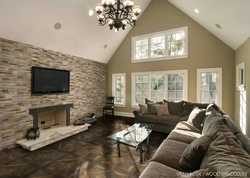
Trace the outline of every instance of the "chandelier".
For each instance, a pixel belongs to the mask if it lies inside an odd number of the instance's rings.
[[[141,11],[140,7],[136,4],[133,8],[134,2],[131,0],[125,0],[122,4],[120,0],[102,0],[101,2],[96,5],[97,18],[99,22],[99,25],[103,26],[108,23],[111,31],[114,27],[118,32],[121,27],[124,31],[126,25],[129,24],[132,26],[135,26],[139,15]]]

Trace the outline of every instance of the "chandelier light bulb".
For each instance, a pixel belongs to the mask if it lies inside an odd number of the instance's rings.
[[[111,25],[115,22],[111,19],[109,19],[108,22],[109,25]]]
[[[123,2],[124,6],[128,7],[126,6],[133,6],[134,2],[130,0],[126,0]]]
[[[96,8],[95,6],[95,11],[96,9],[97,13],[101,13],[103,10],[104,9],[101,3],[97,3]]]
[[[107,0],[103,0],[100,2],[104,5],[108,4],[107,3]]]
[[[122,22],[125,26],[127,24],[127,20],[122,20]]]
[[[133,12],[135,12],[133,13],[140,15],[138,14],[142,11],[141,10],[139,5],[135,5]]]

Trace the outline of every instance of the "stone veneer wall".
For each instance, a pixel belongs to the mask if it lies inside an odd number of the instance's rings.
[[[15,142],[20,139],[25,138],[27,130],[32,127],[33,119],[31,115],[29,115],[29,109],[32,108],[47,106],[73,103],[74,107],[70,109],[71,123],[80,117],[85,116],[92,112],[97,114],[97,116],[101,116],[105,97],[107,93],[107,65],[105,64],[62,53],[33,46],[0,38],[0,150],[15,147]],[[55,94],[51,95],[33,96],[31,94],[31,66],[37,66],[51,68],[70,70],[70,94],[57,95]]]

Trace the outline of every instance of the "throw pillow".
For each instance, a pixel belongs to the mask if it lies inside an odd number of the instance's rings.
[[[170,115],[168,109],[168,104],[166,103],[162,104],[156,104],[155,106],[157,114],[157,116],[168,115]]]
[[[206,110],[204,109],[199,109],[197,106],[190,114],[188,120],[189,124],[190,123],[195,127],[201,131],[202,129],[201,125],[205,116]]]
[[[200,165],[205,154],[216,133],[211,133],[213,134],[206,135],[199,138],[193,141],[183,152],[181,158],[179,162],[180,167],[181,167],[187,170],[194,170],[199,169]]]
[[[175,115],[182,116],[183,112],[183,107],[184,101],[177,102],[171,101],[163,100],[165,104],[166,102],[168,105],[169,112],[171,115]]]
[[[153,103],[153,101],[146,98],[145,99],[145,104],[152,103]]]
[[[238,143],[230,136],[228,134],[220,133],[217,137],[210,145],[202,161],[200,168],[207,168],[207,167],[211,168],[214,172],[221,173],[227,173],[222,177],[249,177],[250,175],[250,155],[248,155]]]
[[[156,112],[155,104],[153,103],[147,103],[148,111],[148,113],[153,115],[157,115],[157,110]]]
[[[147,105],[139,104],[139,107],[141,111],[141,114],[144,114],[148,113],[148,109]]]

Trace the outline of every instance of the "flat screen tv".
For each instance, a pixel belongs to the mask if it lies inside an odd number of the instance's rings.
[[[70,71],[66,70],[53,69],[49,68],[35,67],[33,65],[32,70],[32,78],[31,91],[32,95],[52,94],[60,94],[69,93],[70,87]]]

